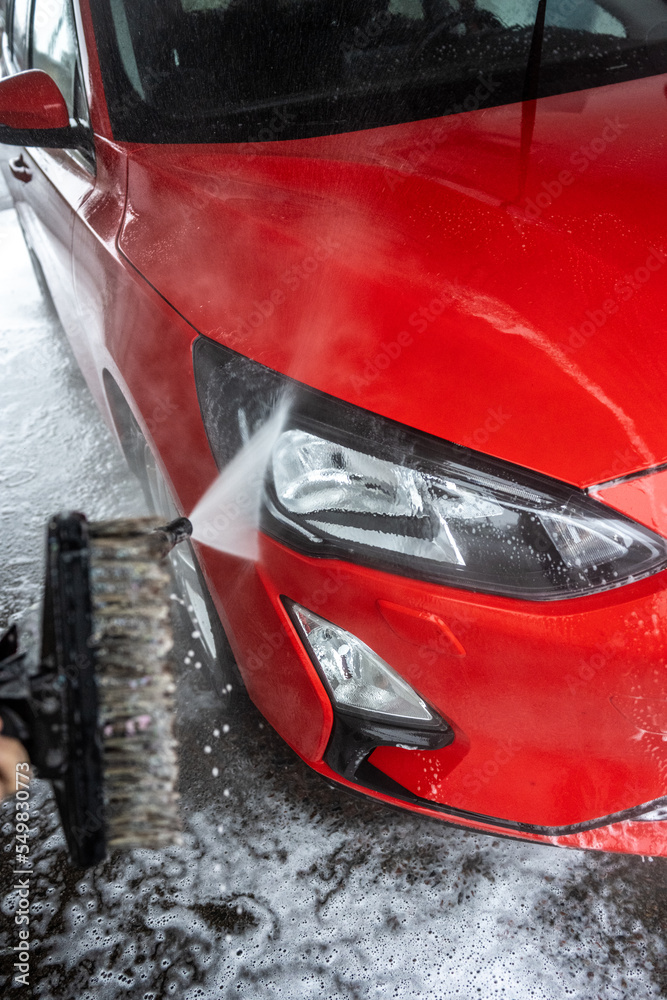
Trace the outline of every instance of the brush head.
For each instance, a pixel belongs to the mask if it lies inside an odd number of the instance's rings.
[[[157,517],[92,523],[88,527],[92,630],[91,641],[95,653],[99,709],[99,727],[103,756],[105,814],[107,841],[109,848],[149,847],[158,848],[180,843],[181,824],[178,810],[176,741],[172,730],[175,716],[175,685],[171,656],[173,637],[170,613],[171,576],[164,557],[173,545]]]
[[[176,742],[174,738],[175,685],[170,655],[173,643],[170,609],[171,579],[165,557],[172,547],[189,534],[190,523],[184,517],[164,527],[158,517],[89,523],[81,513],[67,512],[50,519],[47,532],[47,570],[39,654],[19,648],[15,626],[0,638],[0,713],[4,733],[22,741],[38,774],[52,783],[72,863],[85,869],[99,863],[110,848],[150,847],[159,848],[179,843],[181,826],[178,809]],[[24,631],[37,633],[36,625]]]

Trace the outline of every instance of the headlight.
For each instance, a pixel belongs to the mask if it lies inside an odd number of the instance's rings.
[[[207,433],[219,466],[224,465],[268,416],[277,399],[290,387],[293,399],[286,425],[275,446],[266,477],[262,530],[279,540],[311,555],[336,557],[408,576],[475,591],[534,600],[562,599],[603,591],[652,574],[667,566],[667,541],[572,486],[450,444],[304,387],[201,337],[195,347],[195,374]]]

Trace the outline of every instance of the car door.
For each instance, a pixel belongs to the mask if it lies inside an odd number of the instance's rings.
[[[95,179],[95,164],[92,152],[85,148],[69,150],[32,148],[23,150],[9,161],[10,182],[17,210],[26,238],[39,260],[61,320],[68,330],[73,326],[76,315],[71,254],[73,225],[76,212],[91,192]],[[88,125],[88,111],[82,84],[78,37],[71,0],[14,0],[12,24],[12,68],[16,71],[26,68],[40,69],[48,73],[58,85],[65,98],[71,118]]]

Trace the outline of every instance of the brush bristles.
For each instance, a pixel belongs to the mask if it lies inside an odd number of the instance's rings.
[[[180,843],[181,826],[178,808],[176,742],[172,731],[175,714],[175,685],[170,655],[173,643],[170,609],[171,578],[153,531],[162,522],[155,518],[94,523],[89,525],[90,570],[101,729],[104,759],[107,842],[111,848],[149,847],[158,848]]]

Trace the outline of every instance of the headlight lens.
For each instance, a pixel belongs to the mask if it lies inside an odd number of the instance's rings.
[[[556,493],[444,459],[431,465],[408,456],[406,465],[369,455],[364,441],[356,449],[296,426],[284,431],[276,444],[269,473],[276,519],[289,519],[294,527],[353,558],[365,552],[370,560],[400,567],[432,579],[486,591],[544,599],[572,596],[613,587],[663,566],[667,550],[663,540],[602,506],[584,494],[558,486]]]
[[[266,533],[309,554],[341,558],[409,576],[475,591],[534,600],[561,599],[599,592],[643,577],[667,567],[667,541],[574,487],[439,440],[294,383],[284,377],[202,338],[195,348],[195,370],[201,406],[211,446],[221,467],[271,412],[271,407],[289,385],[293,397],[288,421],[275,446],[266,479],[262,527]]]

